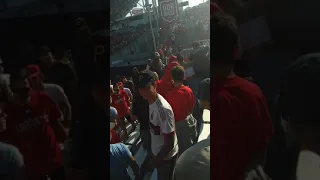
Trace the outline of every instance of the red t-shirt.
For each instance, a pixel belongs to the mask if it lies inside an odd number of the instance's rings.
[[[114,144],[119,143],[121,142],[120,138],[116,131],[113,129],[110,131],[112,136],[110,143],[110,144]]]
[[[166,97],[167,93],[171,90],[173,89],[172,80],[171,72],[172,68],[180,64],[176,61],[171,61],[167,66],[164,71],[164,75],[161,79],[158,84],[157,92],[164,97]]]
[[[23,156],[26,170],[29,179],[36,179],[45,177],[45,175],[62,166],[62,155],[60,147],[49,121],[59,121],[62,115],[56,104],[49,98],[47,94],[40,92],[32,92],[30,95],[30,99],[27,105],[20,105],[9,104],[6,109],[7,116],[7,129],[4,134],[6,140],[17,147]]]
[[[254,84],[242,78],[236,76],[227,79],[221,84],[213,84],[211,92],[211,102],[213,103],[211,111],[211,145],[214,147],[212,153],[213,157],[212,161],[212,179],[223,180],[243,180],[245,170],[253,159],[254,154],[257,154],[266,150],[268,142],[273,132],[272,124],[265,99],[260,89]]]
[[[172,90],[167,94],[166,99],[171,106],[173,110],[175,119],[175,121],[183,121],[192,111],[195,105],[195,102],[194,95],[191,89],[187,86],[183,86],[181,87],[177,87]]]
[[[116,109],[118,113],[118,117],[121,118],[125,116],[130,113],[129,107],[130,101],[129,103],[129,98],[126,92],[122,90],[120,90],[118,94],[113,94],[112,97],[112,106]]]

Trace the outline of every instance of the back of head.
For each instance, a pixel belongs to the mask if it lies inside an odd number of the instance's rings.
[[[236,22],[235,19],[227,14],[221,13],[219,16],[211,18],[211,31],[210,40],[211,58],[211,62],[215,64],[216,63],[231,63],[231,64],[235,63],[237,51],[238,51],[239,41]]]
[[[319,114],[319,109],[316,105],[320,100],[320,87],[317,85],[320,81],[320,53],[314,53],[301,56],[293,63],[289,67],[286,72],[286,80],[283,91],[281,95],[281,102],[284,115],[285,113],[289,119],[289,121],[295,125],[295,127],[303,128],[304,127],[320,127]]]

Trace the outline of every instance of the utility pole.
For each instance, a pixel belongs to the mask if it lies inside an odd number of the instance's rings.
[[[154,49],[156,53],[157,49],[155,37],[152,24],[152,19],[150,13],[150,6],[148,0],[145,0],[145,4],[148,15],[150,26],[152,35],[154,48]]]

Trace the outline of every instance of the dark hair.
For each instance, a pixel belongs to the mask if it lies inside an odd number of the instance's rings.
[[[222,14],[220,18],[215,17],[211,19],[211,28],[210,45],[211,53],[214,55],[211,57],[213,63],[235,63],[235,54],[238,48],[239,40],[236,23],[235,24],[235,19],[231,16]]]
[[[183,67],[179,65],[177,66],[175,66],[174,69],[173,67],[171,71],[172,79],[176,82],[183,82],[184,80],[184,74],[185,72]]]

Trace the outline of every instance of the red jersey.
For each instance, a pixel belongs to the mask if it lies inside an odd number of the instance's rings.
[[[273,133],[273,129],[272,124],[265,99],[260,89],[254,84],[242,78],[236,76],[226,79],[222,84],[213,84],[211,92],[211,102],[213,103],[211,111],[211,145],[216,148],[212,152],[213,157],[212,174],[211,173],[212,179],[227,180],[238,180],[243,179],[245,171],[249,164],[254,160],[254,156],[266,150],[268,141]]]
[[[110,131],[112,136],[110,143],[110,144],[114,144],[119,143],[121,142],[120,138],[116,131],[113,129]]]
[[[191,89],[187,86],[183,86],[181,87],[177,87],[172,90],[167,94],[166,99],[171,106],[173,110],[174,113],[175,121],[181,121],[185,120],[188,115],[192,113],[193,109],[194,109],[195,103],[194,95]]]
[[[125,91],[121,90],[120,90],[118,94],[113,94],[112,97],[112,106],[116,109],[118,113],[118,117],[121,118],[125,116],[130,113],[129,107],[130,103],[129,101],[129,97]]]
[[[50,121],[58,121],[62,116],[59,109],[55,103],[49,98],[47,94],[40,92],[31,92],[28,104],[19,106],[20,105],[9,104],[6,109],[6,112],[8,116],[7,125],[7,129],[4,135],[6,140],[17,147],[23,156],[26,170],[29,179],[37,179],[42,178],[57,168],[62,166],[62,155],[60,147],[53,130],[50,125]]]

